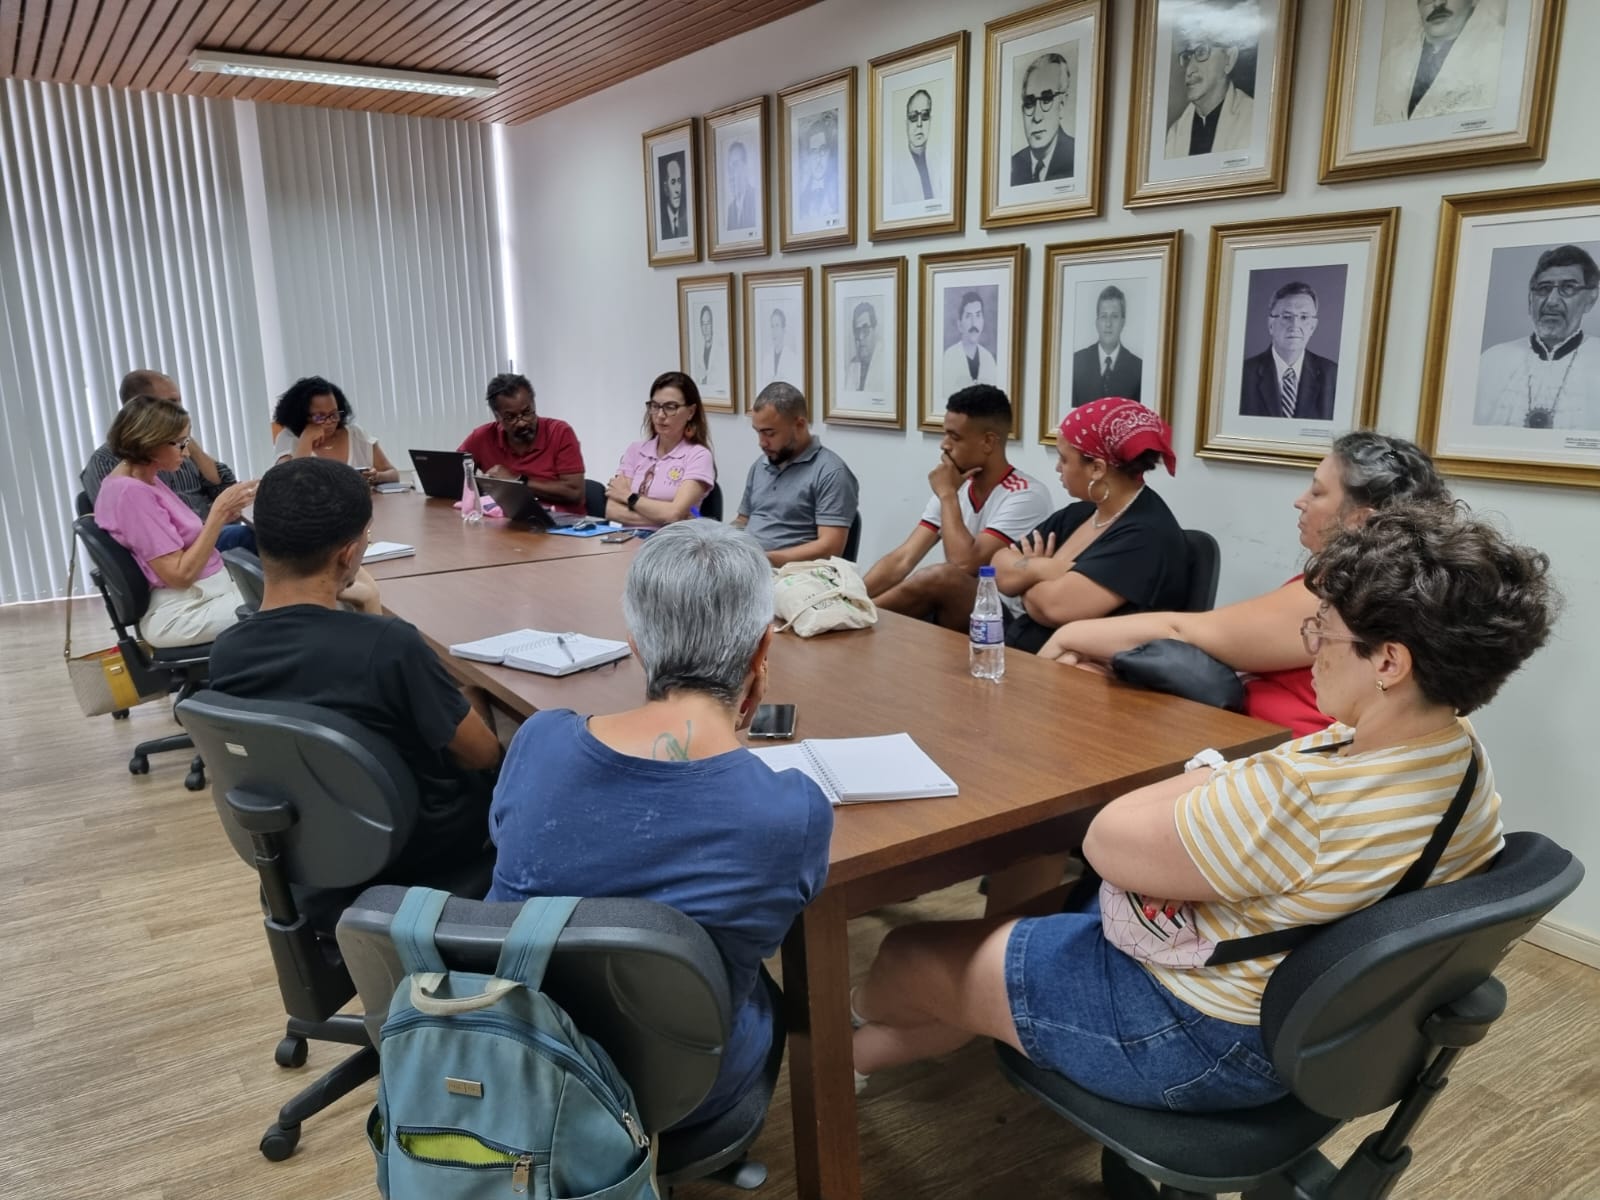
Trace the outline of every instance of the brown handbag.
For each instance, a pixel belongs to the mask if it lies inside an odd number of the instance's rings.
[[[115,646],[75,657],[71,648],[72,594],[76,575],[77,555],[75,550],[69,554],[68,592],[64,658],[74,694],[85,716],[98,716],[130,708],[147,700],[159,697],[163,692],[141,695],[120,649]]]

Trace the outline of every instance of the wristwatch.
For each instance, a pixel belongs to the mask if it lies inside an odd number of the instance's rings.
[[[640,493],[636,492],[630,494],[626,502],[626,507],[631,511],[636,511],[636,505],[640,497]]]
[[[1207,748],[1200,751],[1187,761],[1184,766],[1185,772],[1208,766],[1214,771],[1227,764],[1224,758],[1215,748]]]

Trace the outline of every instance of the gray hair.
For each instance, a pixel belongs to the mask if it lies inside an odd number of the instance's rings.
[[[1356,430],[1341,436],[1333,442],[1330,453],[1337,459],[1341,483],[1345,493],[1344,507],[1365,507],[1380,511],[1400,502],[1416,504],[1450,504],[1452,497],[1430,457],[1412,442],[1367,430]]]
[[[776,380],[763,388],[756,398],[751,410],[753,412],[769,407],[774,408],[778,414],[788,420],[793,420],[806,416],[806,401],[802,392],[791,384]]]
[[[759,544],[745,531],[707,519],[672,524],[652,535],[638,553],[627,574],[623,596],[624,616],[646,676],[648,700],[661,700],[678,691],[708,694],[729,707],[738,701],[757,646],[771,623],[774,609],[772,570]]]

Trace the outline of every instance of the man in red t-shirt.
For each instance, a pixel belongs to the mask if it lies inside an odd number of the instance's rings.
[[[471,431],[458,450],[472,456],[480,472],[497,478],[520,479],[542,501],[557,511],[583,514],[585,469],[579,443],[570,425],[558,419],[537,416],[533,386],[524,375],[507,373],[495,376],[487,387],[486,400],[496,419]]]

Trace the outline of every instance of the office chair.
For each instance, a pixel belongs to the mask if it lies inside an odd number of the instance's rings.
[[[212,766],[214,803],[232,846],[260,877],[265,930],[288,1020],[273,1057],[280,1067],[299,1068],[306,1062],[308,1039],[360,1047],[287,1102],[258,1146],[267,1159],[281,1162],[295,1151],[303,1122],[376,1075],[379,1061],[360,1016],[337,1011],[356,993],[332,932],[343,905],[392,865],[404,850],[415,824],[419,803],[414,777],[393,745],[340,713],[301,703],[240,699],[203,689],[179,703],[181,718]],[[430,884],[481,897],[490,882],[493,861],[487,855]]]
[[[862,520],[858,510],[853,518],[847,534],[846,542],[842,557],[852,562],[857,561],[862,531]]]
[[[723,502],[723,494],[719,483],[714,483],[700,503],[699,508],[701,518],[720,522],[723,518],[724,507]]]
[[[147,648],[139,636],[138,625],[148,608],[151,588],[130,552],[105,533],[90,514],[77,517],[73,530],[92,562],[90,576],[101,594],[117,638],[117,645],[140,696],[177,690],[179,702],[205,684],[208,675],[210,644],[165,648]],[[195,747],[187,732],[142,741],[135,748],[127,766],[132,775],[149,773],[149,755]],[[204,757],[193,756],[183,785],[190,791],[204,790],[206,782]]]
[[[560,936],[541,988],[604,1048],[632,1089],[646,1132],[660,1135],[656,1176],[665,1189],[697,1179],[714,1179],[749,1191],[765,1181],[766,1167],[747,1160],[747,1150],[761,1131],[781,1065],[786,1036],[780,1018],[761,1080],[726,1114],[689,1128],[669,1129],[699,1105],[715,1080],[732,1017],[725,965],[708,934],[690,919],[670,907],[641,899],[583,899]],[[336,935],[361,998],[374,1045],[403,972],[389,930],[406,889],[394,885],[368,888],[343,912]],[[453,898],[447,902],[434,939],[449,969],[493,973],[503,939],[521,907],[518,903],[486,903]],[[775,1012],[781,1013],[781,993],[764,972],[760,984],[769,988]]]
[[[241,547],[234,547],[222,552],[223,563],[244,601],[239,610],[240,617],[259,611],[264,595],[265,584],[264,571],[259,557],[254,553]]]
[[[1190,1200],[1241,1191],[1248,1200],[1378,1200],[1389,1195],[1413,1157],[1406,1140],[1446,1083],[1449,1069],[1464,1049],[1479,1042],[1505,1010],[1505,988],[1492,973],[1513,945],[1580,883],[1585,870],[1571,853],[1536,833],[1511,833],[1493,865],[1473,877],[1388,898],[1334,923],[1290,953],[1274,971],[1262,1000],[1262,1035],[1277,1072],[1292,1095],[1257,1108],[1204,1115],[1139,1109],[1103,1099],[999,1046],[1002,1073],[1102,1144],[1102,1182],[1112,1200]],[[1317,1148],[1346,1121],[1398,1105],[1385,1126],[1368,1137],[1338,1169]]]
[[[590,479],[584,479],[584,503],[586,516],[604,518],[606,514],[606,502],[605,485],[596,480]]]
[[[1186,612],[1202,612],[1211,610],[1214,606],[1220,575],[1220,550],[1216,539],[1206,531],[1185,529],[1183,533],[1188,553],[1188,587],[1184,607]]]

